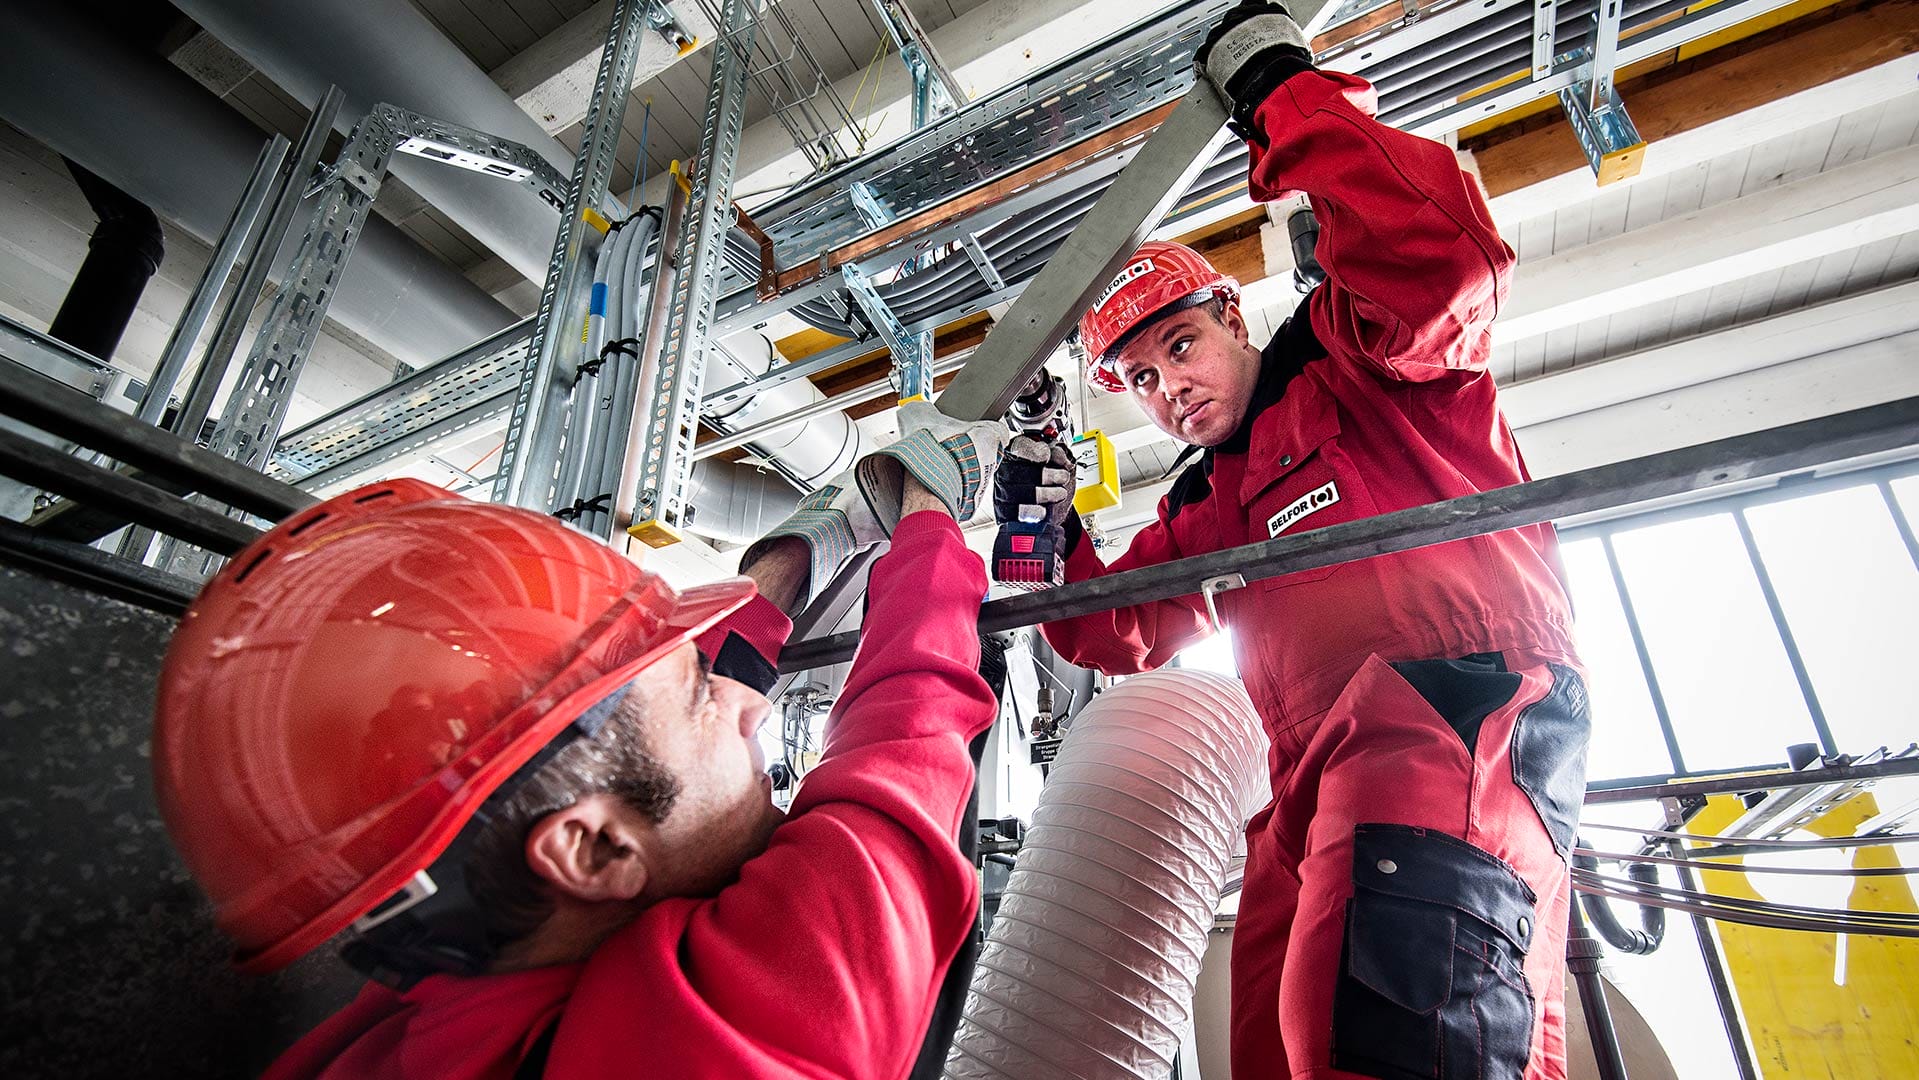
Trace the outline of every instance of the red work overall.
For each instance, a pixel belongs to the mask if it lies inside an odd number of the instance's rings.
[[[1567,855],[1583,793],[1587,714],[1552,528],[1538,525],[1253,583],[1217,597],[1243,679],[1270,733],[1274,802],[1248,824],[1248,859],[1233,956],[1233,1060],[1236,1079],[1563,1077],[1563,946],[1568,906]],[[1246,424],[1182,474],[1151,523],[1109,568],[1081,541],[1068,554],[1068,579],[1079,580],[1507,486],[1528,478],[1487,373],[1488,335],[1514,260],[1450,149],[1378,124],[1369,85],[1346,75],[1306,71],[1281,85],[1255,115],[1269,146],[1250,143],[1252,195],[1264,201],[1295,190],[1309,193],[1321,227],[1317,255],[1329,275],[1268,347]],[[1202,599],[1192,596],[1046,624],[1045,638],[1068,659],[1115,674],[1154,669],[1210,630]]]

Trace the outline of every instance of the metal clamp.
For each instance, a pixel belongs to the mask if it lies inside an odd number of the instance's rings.
[[[1210,623],[1216,633],[1223,631],[1224,627],[1218,616],[1215,598],[1218,593],[1242,588],[1247,584],[1243,575],[1235,572],[1210,577],[1201,582],[1200,589],[1207,610]]]

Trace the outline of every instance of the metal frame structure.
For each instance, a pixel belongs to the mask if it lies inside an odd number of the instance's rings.
[[[728,250],[712,334],[723,337],[795,308],[859,310],[839,268],[850,264],[870,282],[909,336],[1015,299],[1033,271],[1005,264],[992,253],[994,230],[1016,230],[1022,218],[1068,202],[1082,215],[1191,83],[1190,52],[1230,0],[1197,0],[1059,61],[1021,85],[995,92],[803,185],[753,215],[773,247],[775,293],[763,299],[760,245],[737,234]],[[1541,33],[1560,43],[1581,39],[1596,0],[1549,0],[1550,10],[1505,0],[1429,4],[1410,17],[1400,4],[1358,1],[1322,19],[1330,28],[1316,39],[1323,66],[1364,75],[1380,86],[1385,119],[1420,134],[1437,135],[1574,86],[1580,64],[1553,51],[1538,65]],[[1623,0],[1616,63],[1624,65],[1774,10],[1785,0],[1726,0],[1690,13],[1678,0]],[[977,292],[918,311],[887,296],[914,284],[915,275],[887,284],[892,267],[942,251],[971,265]],[[805,378],[886,345],[877,332],[703,396],[716,411],[790,379]],[[457,380],[462,398],[488,413],[499,390],[489,357],[469,350],[446,362],[473,366]],[[1243,164],[1230,146],[1203,170],[1194,192],[1229,191],[1243,182]],[[282,455],[289,476],[317,468],[339,477],[355,470],[344,445],[323,461]],[[415,427],[383,428],[386,438],[419,447],[418,431],[450,415],[436,408]],[[289,451],[320,427],[359,424],[350,407],[289,438]],[[384,454],[384,441],[366,440],[354,446]],[[771,431],[772,417],[754,427]],[[888,216],[876,225],[875,206]]]
[[[686,230],[675,262],[677,277],[652,392],[633,521],[627,532],[653,547],[677,542],[685,522],[686,497],[702,399],[701,393],[712,330],[723,246],[736,218],[731,192],[744,114],[745,90],[758,19],[752,0],[725,0],[718,21],[700,155],[693,175]]]
[[[547,512],[554,508],[555,488],[579,360],[572,331],[585,323],[592,269],[584,254],[590,228],[585,212],[597,208],[606,195],[618,150],[618,142],[642,33],[649,27],[646,0],[617,0],[584,120],[581,143],[536,314],[531,321],[531,335],[509,415],[506,439],[493,489],[493,500]]]

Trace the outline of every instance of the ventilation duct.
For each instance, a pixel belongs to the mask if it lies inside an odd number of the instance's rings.
[[[65,163],[99,221],[90,238],[87,254],[48,330],[49,335],[99,359],[110,360],[152,275],[157,271],[165,253],[160,223],[149,208],[70,160]]]
[[[1113,1080],[1168,1076],[1192,1009],[1193,993],[1231,852],[1245,820],[1270,799],[1264,731],[1240,683],[1208,672],[1164,671],[1132,676],[1081,710],[1052,768],[973,977],[964,1016],[946,1065],[949,1080]]]

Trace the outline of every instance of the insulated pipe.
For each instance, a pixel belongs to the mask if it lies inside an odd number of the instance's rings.
[[[157,271],[165,253],[160,222],[148,207],[69,159],[67,167],[99,221],[89,241],[88,251],[48,329],[48,335],[104,361],[111,358],[152,275]]]
[[[754,455],[783,464],[808,491],[850,467],[868,449],[864,433],[852,419],[841,412],[821,416],[805,424],[784,428],[747,447]],[[734,336],[727,345],[710,349],[705,383],[710,386],[726,386],[757,376],[783,362],[768,339],[757,332]],[[822,400],[823,394],[810,380],[796,379],[765,390],[715,416],[730,428],[742,427],[762,416],[779,416]],[[733,354],[732,348],[753,350],[751,361]]]
[[[344,132],[376,103],[384,102],[521,143],[547,159],[562,176],[570,175],[574,157],[408,0],[178,0],[177,7],[309,108],[334,84],[348,95],[338,126]],[[518,185],[407,155],[397,155],[389,168],[422,196],[532,282],[544,281],[559,221],[553,210]]]
[[[262,133],[241,115],[164,59],[104,33],[62,3],[9,4],[0,41],[0,115],[59,153],[79,163],[205,242],[214,243],[242,192],[258,153]],[[405,363],[422,367],[509,325],[515,318],[509,310],[449,266],[430,255],[383,218],[370,216],[327,315]],[[304,229],[297,226],[271,262],[276,280],[284,269]]]
[[[1270,799],[1264,731],[1241,684],[1213,673],[1173,670],[1133,676],[1096,698],[1078,714],[1055,760],[972,980],[964,1018],[946,1063],[950,1080],[1107,1080],[1168,1076],[1192,1005],[1194,989],[1233,845],[1246,819]]]

